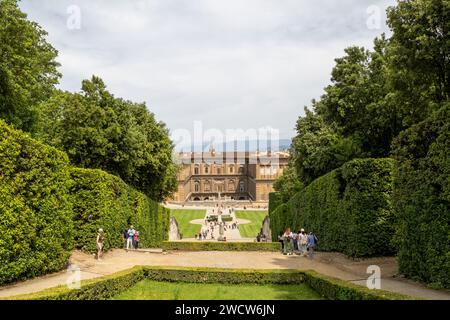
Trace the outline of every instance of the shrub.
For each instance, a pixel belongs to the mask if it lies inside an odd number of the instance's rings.
[[[99,170],[72,168],[71,173],[74,184],[71,190],[71,194],[75,216],[75,241],[78,248],[91,252],[96,252],[95,236],[98,229],[102,228],[105,232],[105,250],[123,247],[124,243],[122,236],[123,230],[131,224],[140,232],[140,245],[146,247],[159,246],[162,241],[168,239],[168,227],[169,211],[126,184],[120,178]]]
[[[393,144],[393,155],[397,161],[395,171],[394,204],[398,222],[396,241],[398,245],[398,255],[399,271],[409,277],[429,283],[436,287],[450,288],[450,124],[450,105],[449,103],[427,120],[412,127],[401,134]]]
[[[20,131],[13,129],[0,120],[0,285],[18,280],[21,280],[60,270],[67,265],[72,247],[72,233],[71,206],[68,196],[70,181],[67,156],[63,153],[36,141]]]
[[[358,159],[348,162],[343,166],[314,181],[285,204],[280,206],[270,214],[273,240],[288,226],[296,230],[304,228],[308,231],[314,231],[319,240],[319,249],[326,251],[338,251],[353,257],[384,255],[393,253],[392,238],[394,234],[393,224],[394,216],[391,202],[393,159]]]
[[[162,243],[162,248],[165,250],[197,251],[266,251],[275,252],[281,250],[281,244],[277,242],[269,243],[247,242],[210,242],[206,241],[190,242],[172,242],[166,241]]]
[[[222,215],[221,218],[223,222],[229,222],[233,221],[233,218],[229,215]]]
[[[102,300],[114,297],[144,279],[150,279],[155,281],[200,283],[265,284],[297,284],[306,283],[323,297],[333,300],[412,300],[412,297],[381,290],[372,290],[344,281],[321,275],[311,271],[289,270],[263,270],[196,268],[174,267],[136,267],[131,269],[97,279],[82,281],[81,288],[77,290],[62,286],[45,290],[40,292],[7,298],[11,300]]]

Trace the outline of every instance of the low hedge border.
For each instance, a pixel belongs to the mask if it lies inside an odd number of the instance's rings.
[[[373,290],[341,280],[322,275],[312,271],[290,270],[262,270],[240,269],[195,268],[177,267],[147,267],[139,266],[111,275],[91,280],[82,281],[80,289],[70,289],[64,285],[35,293],[7,298],[9,300],[103,300],[111,298],[145,279],[149,279],[157,281],[201,283],[226,283],[239,284],[243,283],[258,284],[296,284],[305,283],[326,299],[335,300],[416,300],[413,297],[381,290]]]
[[[190,242],[164,241],[161,246],[163,250],[186,251],[255,251],[276,252],[281,251],[281,244],[278,242],[270,242],[266,243],[256,242],[212,242],[206,241]]]

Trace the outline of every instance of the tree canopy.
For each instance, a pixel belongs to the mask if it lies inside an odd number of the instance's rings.
[[[37,135],[41,140],[66,152],[74,165],[86,168],[99,168],[119,176],[126,182],[144,192],[156,200],[161,200],[168,196],[176,188],[176,168],[172,161],[173,144],[169,138],[168,131],[164,123],[156,121],[154,115],[148,111],[145,103],[135,103],[118,98],[108,92],[104,83],[99,77],[93,76],[91,80],[83,80],[81,92],[73,93],[59,91],[47,101],[39,105],[38,110],[39,118]]]
[[[16,0],[0,0],[0,117],[15,127],[26,131],[33,132],[36,119],[36,113],[33,107],[45,100],[51,95],[55,85],[58,81],[60,75],[56,68],[60,65],[56,62],[57,52],[45,39],[47,33],[37,23],[27,20],[27,16],[18,7]]]
[[[357,157],[390,157],[392,142],[401,132],[429,117],[449,100],[450,90],[450,49],[450,2],[443,0],[407,0],[398,2],[396,6],[388,8],[388,24],[392,31],[391,37],[382,36],[375,39],[373,51],[358,47],[348,47],[343,57],[337,58],[332,73],[331,84],[325,88],[325,94],[317,101],[313,100],[311,111],[305,108],[305,115],[299,117],[296,127],[297,133],[291,148],[292,160],[301,182],[307,185],[320,176],[340,166],[345,162]]]

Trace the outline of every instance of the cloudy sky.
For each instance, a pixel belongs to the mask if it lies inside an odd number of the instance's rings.
[[[373,38],[388,30],[385,24],[385,9],[396,0],[140,0],[22,0],[20,6],[30,17],[49,32],[48,40],[58,49],[63,76],[60,86],[64,90],[79,91],[82,80],[94,74],[103,78],[111,92],[118,96],[138,102],[146,102],[149,109],[173,131],[180,129],[193,130],[194,121],[202,121],[203,129],[214,128],[223,131],[227,129],[254,129],[270,126],[280,131],[281,138],[292,138],[296,120],[313,98],[318,98],[330,80],[330,73],[335,58],[342,55],[344,48],[353,45],[371,47]],[[377,21],[377,9],[381,14]]]

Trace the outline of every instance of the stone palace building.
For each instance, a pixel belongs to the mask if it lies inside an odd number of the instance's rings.
[[[281,176],[289,161],[289,154],[285,152],[216,152],[213,148],[208,152],[179,152],[179,161],[181,161],[181,169],[178,175],[178,189],[171,201],[179,203],[201,201],[217,201],[218,199],[230,201],[236,200],[258,202],[268,202],[269,193],[274,191],[273,184],[276,179]]]

